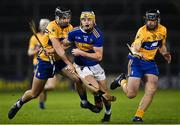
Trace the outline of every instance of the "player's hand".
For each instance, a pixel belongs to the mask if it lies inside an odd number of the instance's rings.
[[[171,62],[171,55],[168,51],[167,53],[163,54],[163,56],[168,63],[169,65]]]
[[[74,56],[78,56],[82,55],[83,51],[77,48],[75,49],[74,50],[73,48],[72,53]]]
[[[138,58],[145,58],[142,56],[144,55],[138,52],[133,52],[133,56],[134,56]]]
[[[75,71],[75,70],[74,66],[70,63],[69,63],[66,68],[66,71],[67,69],[70,73],[74,73]]]
[[[55,53],[55,49],[53,48],[49,49],[45,48],[46,54],[49,55],[53,55]]]

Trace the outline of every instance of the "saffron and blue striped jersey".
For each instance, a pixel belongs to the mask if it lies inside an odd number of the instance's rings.
[[[35,50],[40,48],[39,42],[38,41],[34,35],[32,35],[29,41],[29,49]],[[38,54],[35,54],[33,57],[33,65],[37,65],[38,62],[37,57]],[[44,36],[44,35],[40,33],[38,33],[36,34],[40,41],[42,41]]]
[[[140,51],[138,52],[142,53],[144,58],[148,60],[154,60],[154,58],[158,49],[162,47],[161,46],[166,44],[166,40],[167,32],[166,27],[162,26],[164,25],[158,24],[158,26],[156,30],[152,30],[152,31],[147,30],[146,25],[145,25],[140,28],[139,29],[136,35],[135,41],[132,44],[132,46],[136,44],[141,45]]]
[[[69,31],[68,37],[68,41],[72,43],[74,46],[74,48],[77,48],[83,51],[91,53],[94,53],[93,47],[102,47],[103,45],[104,40],[103,39],[102,32],[96,27],[98,26],[95,26],[92,31],[93,32],[88,33],[84,31],[79,27],[74,28],[70,33]],[[98,64],[99,62],[95,60],[93,60],[89,58],[81,56],[75,56],[74,60],[76,64],[83,66],[92,66]]]
[[[44,37],[42,41],[41,41],[44,48],[48,48],[49,49],[53,48],[52,43],[50,39],[51,38],[56,38],[60,40],[58,41],[61,41],[66,38],[68,37],[68,33],[73,29],[73,27],[70,23],[67,27],[63,28],[62,28],[56,23],[55,19],[54,21],[51,21],[46,28]],[[43,53],[40,53],[39,57],[40,59],[45,61],[49,61],[48,57]],[[55,60],[60,60],[60,58],[56,53],[55,56]]]

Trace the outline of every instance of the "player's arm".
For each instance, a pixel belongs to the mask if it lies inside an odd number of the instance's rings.
[[[171,63],[171,56],[170,52],[167,51],[167,48],[165,44],[163,44],[159,50],[162,55],[168,63],[168,64]]]
[[[69,48],[72,44],[73,43],[68,40],[69,34],[68,32],[68,37],[62,40],[62,41],[64,48],[65,49]],[[70,33],[73,29],[73,27],[70,23],[69,27],[69,31]]]
[[[143,33],[142,35],[141,30],[138,30],[137,34],[136,35],[135,39],[131,47],[131,52],[132,50],[133,55],[137,55],[141,57],[143,57],[143,54],[139,52],[142,45],[143,39]]]
[[[72,50],[72,54],[76,56],[81,56],[89,58],[97,61],[101,61],[103,57],[103,47],[93,47],[94,51],[94,53],[89,53],[81,50],[77,48]]]
[[[70,43],[66,37],[62,42],[64,49],[67,49],[72,45],[71,41]]]
[[[168,65],[171,61],[171,56],[170,52],[167,51],[166,40],[167,33],[167,29],[165,27],[164,33],[163,31],[164,34],[162,42],[162,45],[159,49],[159,51],[168,63]]]
[[[57,38],[50,38],[51,41],[54,49],[56,52],[66,64],[71,64],[71,63],[68,59],[63,48],[63,46],[59,41]]]
[[[51,26],[53,25],[48,25],[47,28],[50,41],[51,39],[52,45],[53,47],[58,56],[60,56],[60,57],[67,65],[67,69],[71,70],[69,71],[74,71],[75,70],[72,64],[68,59],[63,48],[63,46],[59,40],[58,39],[58,34],[57,36],[58,32],[56,28],[57,27]]]
[[[35,38],[36,37],[32,36],[29,43],[28,52],[28,56],[32,56],[38,53],[39,52],[39,48],[40,48],[37,43],[38,43]]]

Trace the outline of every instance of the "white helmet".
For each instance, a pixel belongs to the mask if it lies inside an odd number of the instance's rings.
[[[41,20],[40,18],[39,26],[39,30],[43,32],[44,32],[46,28],[50,21],[49,19],[42,18]]]

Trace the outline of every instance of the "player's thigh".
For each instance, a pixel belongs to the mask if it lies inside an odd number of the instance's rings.
[[[128,62],[128,67],[127,65],[128,73],[127,75],[130,76],[131,71],[131,67],[133,60],[131,58]]]
[[[66,77],[75,82],[80,82],[80,79],[74,74],[70,72],[65,68],[67,67],[65,67],[61,70],[60,74],[61,74]]]
[[[145,92],[154,93],[156,92],[158,85],[158,76],[151,74],[146,74],[145,76],[146,80],[145,87]]]
[[[107,79],[98,81],[99,86],[100,90],[101,90],[108,93],[108,89],[106,80]]]
[[[99,85],[97,81],[94,77],[95,76],[89,75],[85,76],[84,78],[87,82],[92,84],[94,87],[99,88]]]
[[[139,89],[140,84],[141,82],[140,83],[141,79],[142,78],[134,77],[130,77],[129,76],[128,81],[127,87],[128,93],[132,93],[137,94],[137,93]]]
[[[40,94],[44,87],[47,80],[45,79],[41,79],[34,77],[33,80],[32,87],[31,92],[32,90],[32,94],[36,96]]]
[[[55,74],[53,78],[49,78],[46,83],[45,86],[46,89],[46,86],[51,86],[51,88],[55,88],[57,84],[57,82],[58,76],[56,75]]]

